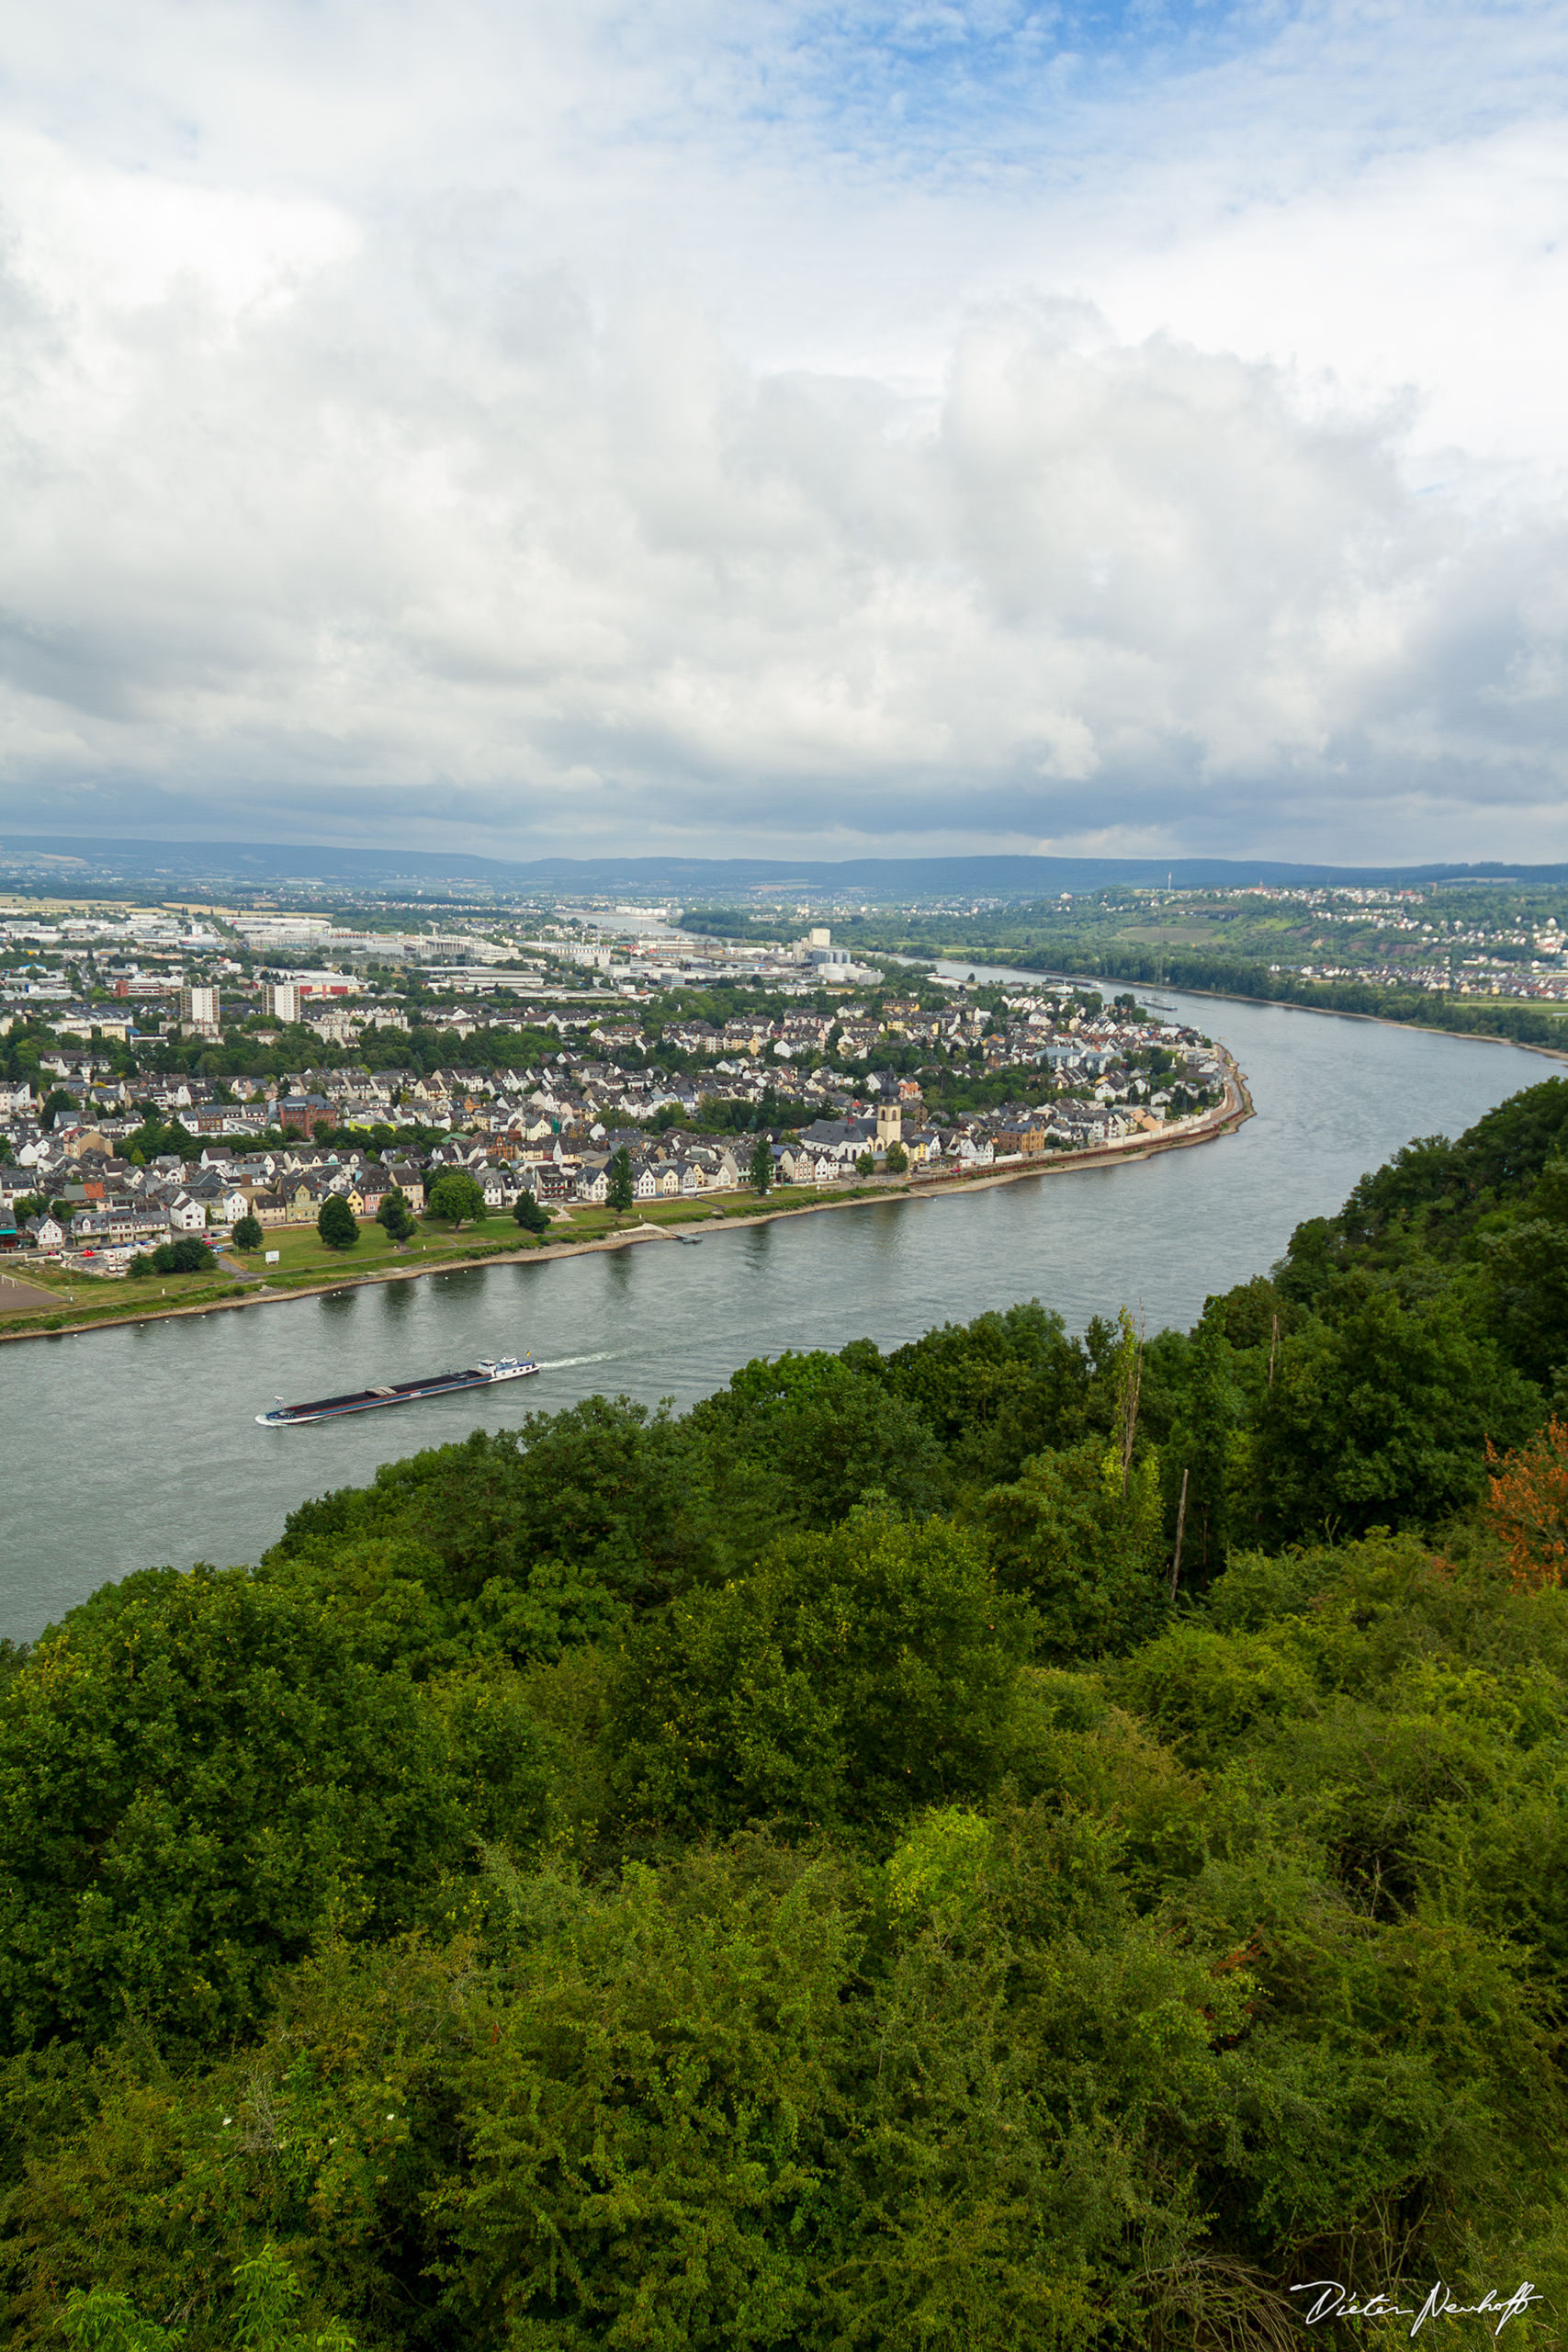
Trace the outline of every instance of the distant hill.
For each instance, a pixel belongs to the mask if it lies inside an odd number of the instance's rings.
[[[1017,855],[892,858],[868,855],[840,860],[641,856],[503,860],[460,854],[298,844],[127,840],[7,832],[0,836],[0,876],[58,879],[60,885],[119,883],[165,888],[192,883],[259,888],[310,884],[370,888],[445,884],[513,891],[553,889],[579,895],[615,890],[716,899],[757,889],[797,888],[823,893],[863,891],[871,899],[1030,898],[1122,885],[1213,888],[1321,883],[1347,886],[1464,880],[1549,883],[1568,879],[1568,866],[1478,864],[1339,866],[1262,860],[1081,858]]]

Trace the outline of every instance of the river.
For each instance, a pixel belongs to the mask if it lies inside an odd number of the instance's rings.
[[[1207,1296],[1269,1268],[1300,1219],[1337,1209],[1356,1180],[1415,1135],[1459,1132],[1504,1097],[1556,1074],[1555,1062],[1505,1045],[1161,989],[1157,1000],[1229,1046],[1249,1080],[1258,1115],[1229,1138],[1120,1167],[1067,1171],[961,1196],[874,1204],[705,1235],[700,1249],[660,1241],[575,1259],[479,1268],[278,1305],[0,1347],[0,1425],[6,1435],[0,1504],[0,1635],[28,1639],[104,1581],[146,1565],[254,1560],[302,1498],[369,1476],[378,1462],[603,1391],[687,1405],[753,1356],[870,1337],[886,1348],[942,1322],[1037,1295],[1077,1328],[1127,1303],[1154,1328],[1191,1323]],[[388,1382],[527,1349],[547,1366],[541,1378],[343,1422],[272,1431],[253,1418],[274,1400]]]

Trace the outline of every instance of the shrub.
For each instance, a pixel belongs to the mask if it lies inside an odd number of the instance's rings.
[[[208,1246],[195,1235],[186,1235],[173,1242],[161,1245],[150,1253],[138,1253],[130,1261],[129,1272],[133,1278],[142,1279],[153,1274],[164,1275],[201,1272],[215,1270],[216,1261]]]

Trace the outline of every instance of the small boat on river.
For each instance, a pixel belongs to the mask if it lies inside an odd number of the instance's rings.
[[[485,1386],[532,1375],[543,1369],[532,1356],[482,1359],[473,1367],[387,1386],[376,1386],[332,1397],[289,1405],[279,1396],[273,1409],[254,1417],[263,1427],[280,1427],[318,1421]]]

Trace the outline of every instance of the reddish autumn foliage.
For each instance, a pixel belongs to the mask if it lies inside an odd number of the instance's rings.
[[[1495,1466],[1484,1516],[1506,1548],[1516,1589],[1525,1590],[1560,1585],[1568,1568],[1568,1426],[1553,1416],[1527,1445],[1501,1458],[1489,1444],[1488,1460]]]

